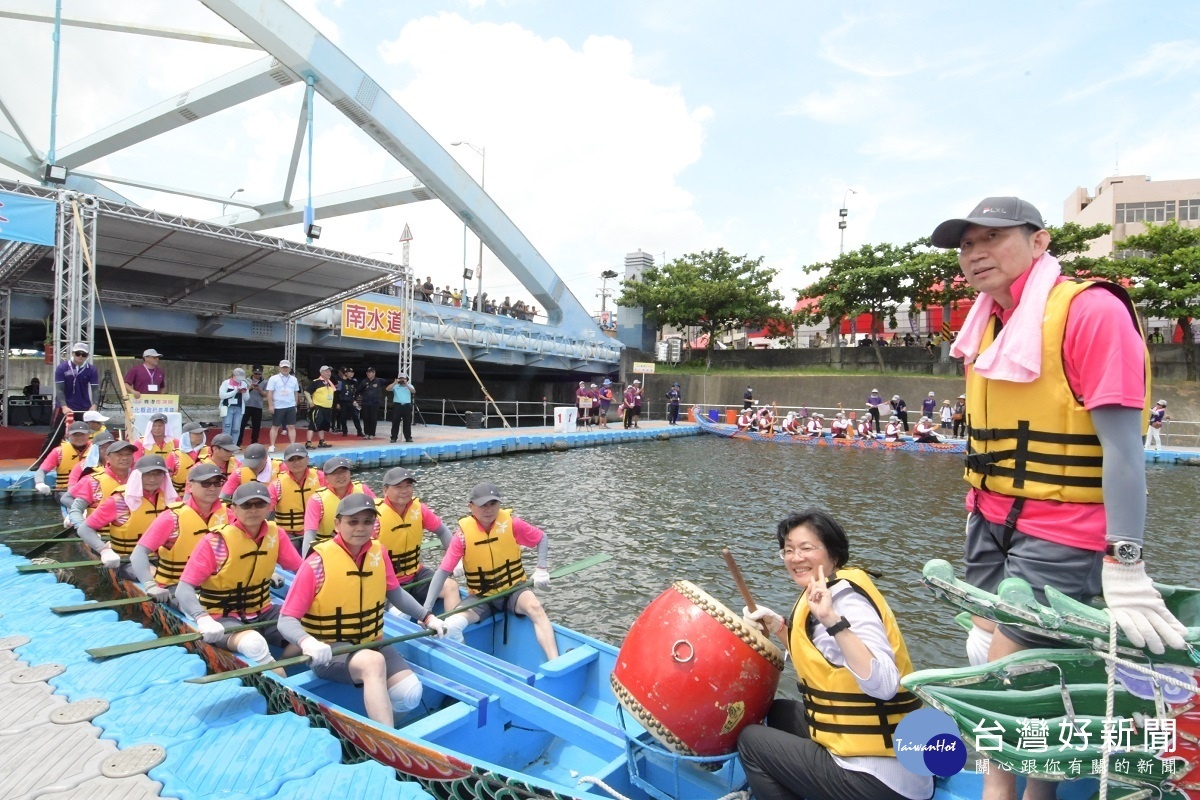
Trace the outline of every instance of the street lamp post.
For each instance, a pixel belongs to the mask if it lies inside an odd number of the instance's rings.
[[[838,225],[840,232],[840,240],[839,255],[844,254],[844,238],[848,215],[847,204],[847,199],[850,194],[856,194],[855,190],[851,189],[847,189],[843,197],[843,202],[839,212],[839,221]]]
[[[244,192],[244,188],[238,188],[230,194],[229,199],[231,200],[236,194]],[[221,215],[223,216],[225,215],[225,211],[228,204],[224,203],[222,204]]]
[[[618,272],[610,269],[602,271],[601,275],[602,281],[602,289],[600,294],[601,298],[601,324],[603,328],[605,323],[606,301],[609,294],[607,287],[607,280],[618,278]]]
[[[466,141],[451,142],[451,146],[466,146],[478,154],[481,158],[481,175],[480,186],[486,193],[486,146],[478,147]],[[484,311],[482,300],[482,269],[483,243],[480,235],[479,240],[478,262],[476,267],[477,287],[476,301],[480,312]]]

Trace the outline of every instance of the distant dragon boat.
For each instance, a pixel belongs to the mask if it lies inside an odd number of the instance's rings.
[[[728,438],[746,439],[751,441],[803,445],[814,447],[822,446],[911,452],[965,454],[965,442],[925,443],[917,442],[910,437],[902,437],[899,441],[891,442],[860,437],[850,438],[834,438],[827,432],[819,437],[789,434],[778,432],[768,436],[753,430],[741,431],[734,425],[712,422],[702,407],[697,406],[694,410],[695,419],[703,433]]]

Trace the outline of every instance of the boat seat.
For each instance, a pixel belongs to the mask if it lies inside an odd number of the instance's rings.
[[[475,708],[477,712],[476,727],[483,727],[487,722],[490,696],[484,693],[442,676],[425,668],[410,663],[409,666],[427,688],[433,689],[466,705]]]
[[[567,673],[586,666],[599,659],[599,652],[589,645],[581,645],[571,650],[561,654],[554,660],[544,663],[540,669],[541,673],[548,677],[559,677]]]

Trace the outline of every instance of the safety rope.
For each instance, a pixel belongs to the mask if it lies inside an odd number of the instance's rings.
[[[1106,676],[1105,720],[1111,721],[1113,718],[1117,661],[1116,657],[1117,647],[1117,625],[1115,616],[1109,611],[1109,632],[1108,655],[1113,657],[1106,660]],[[1102,761],[1102,768],[1099,786],[1099,800],[1107,800],[1110,771],[1110,760],[1112,745],[1112,736],[1103,739],[1101,751]]]

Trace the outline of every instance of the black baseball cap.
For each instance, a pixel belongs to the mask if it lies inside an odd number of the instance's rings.
[[[937,226],[931,236],[931,243],[937,247],[952,249],[959,248],[964,230],[972,224],[987,227],[1004,228],[1031,225],[1040,230],[1045,228],[1045,223],[1038,209],[1028,202],[1016,197],[988,197],[981,201],[966,217],[947,220]]]
[[[77,434],[89,435],[91,434],[91,430],[86,422],[79,421],[81,422],[75,422],[70,425],[67,431],[67,435],[69,436]]]

